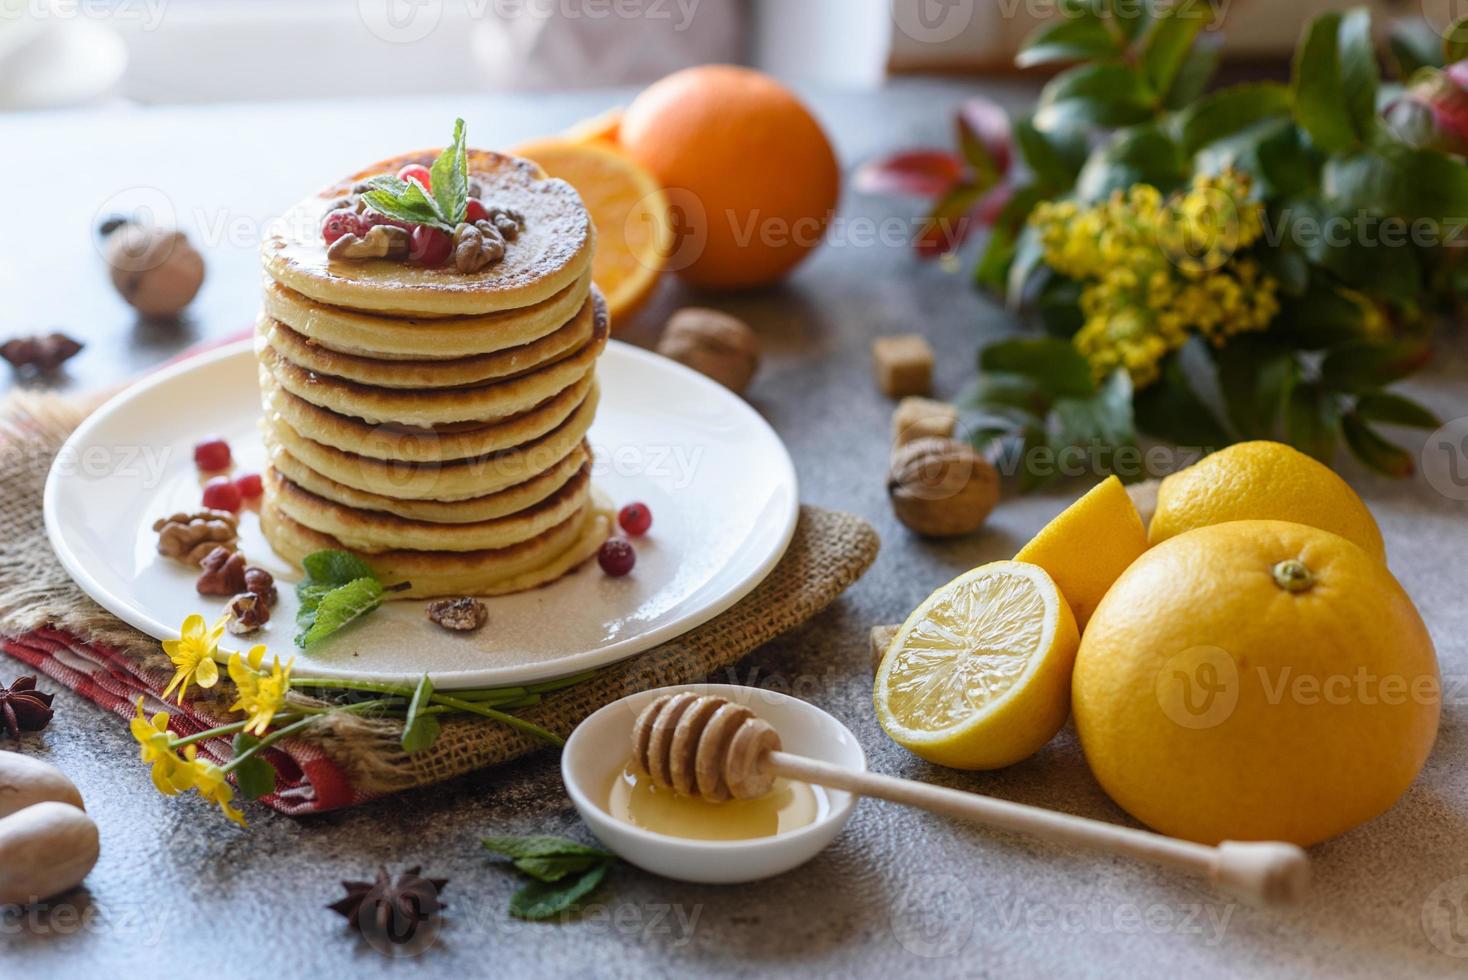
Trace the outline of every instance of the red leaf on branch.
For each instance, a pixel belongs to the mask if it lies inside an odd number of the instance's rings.
[[[855,175],[854,184],[859,191],[876,194],[903,194],[937,198],[952,192],[965,176],[965,167],[958,157],[947,151],[932,149],[921,149],[901,152],[869,162],[861,167]]]
[[[987,98],[975,97],[968,100],[960,107],[957,117],[958,140],[964,160],[977,176],[979,183],[988,186],[1000,181],[1009,171],[1012,159],[1013,137],[1009,116],[1001,106]]]

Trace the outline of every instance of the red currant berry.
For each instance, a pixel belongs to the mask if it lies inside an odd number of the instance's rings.
[[[635,502],[625,506],[619,511],[618,522],[624,532],[630,536],[637,537],[646,534],[652,524],[652,516],[649,508],[641,502]]]
[[[220,476],[211,479],[204,485],[202,501],[205,508],[232,512],[236,512],[240,509],[242,502],[241,491],[229,477]]]
[[[431,191],[431,173],[427,167],[419,165],[411,165],[402,168],[397,175],[400,179],[417,181],[425,191]]]
[[[257,473],[248,473],[235,478],[235,486],[244,499],[254,499],[260,497],[263,492],[263,485],[261,476]]]
[[[225,470],[230,466],[232,457],[230,448],[227,442],[221,438],[216,437],[197,443],[194,447],[194,459],[198,468],[206,472],[215,472]]]
[[[430,267],[441,266],[447,261],[452,251],[452,237],[447,233],[437,228],[427,225],[415,225],[411,233],[409,247],[409,260],[417,264]]]
[[[323,221],[321,231],[322,237],[326,244],[330,245],[346,234],[362,235],[366,229],[361,220],[361,216],[352,210],[343,208],[329,212]]]
[[[636,561],[636,554],[631,544],[622,538],[610,538],[602,545],[597,556],[599,565],[608,576],[615,577],[625,576],[632,571]]]
[[[477,199],[472,198],[467,202],[465,217],[465,221],[472,224],[480,220],[487,220],[489,217],[489,212],[483,203]]]

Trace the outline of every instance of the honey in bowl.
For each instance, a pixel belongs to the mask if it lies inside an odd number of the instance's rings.
[[[608,796],[608,812],[615,818],[648,831],[688,839],[724,841],[755,839],[792,831],[814,823],[826,816],[831,807],[825,788],[778,777],[769,792],[758,798],[714,803],[698,798],[682,796],[671,789],[656,786],[650,777],[639,774],[630,763],[613,778]]]

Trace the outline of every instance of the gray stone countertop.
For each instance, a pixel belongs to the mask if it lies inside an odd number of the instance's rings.
[[[20,749],[57,763],[76,780],[101,828],[103,856],[83,888],[43,912],[0,915],[4,975],[31,978],[156,975],[233,977],[414,976],[1239,976],[1462,974],[1468,963],[1468,754],[1463,687],[1468,671],[1464,502],[1418,478],[1396,483],[1347,470],[1383,524],[1395,572],[1418,603],[1436,641],[1448,693],[1437,745],[1423,775],[1391,812],[1314,850],[1315,890],[1303,908],[1268,912],[1229,902],[1201,884],[1131,863],[974,828],[881,802],[863,801],[844,834],[811,864],[773,880],[733,887],[693,887],[625,868],[614,872],[580,922],[532,925],[505,916],[516,881],[478,847],[481,835],[547,832],[586,835],[562,789],[553,754],[340,812],[296,820],[251,806],[252,831],[242,833],[194,796],[168,800],[154,792],[124,725],[69,692],[59,694],[56,722]],[[260,223],[333,176],[409,146],[437,144],[455,113],[466,116],[475,143],[506,146],[626,100],[623,92],[545,97],[445,97],[410,101],[89,112],[0,117],[0,143],[30,171],[36,194],[12,194],[0,243],[1,333],[66,328],[89,342],[63,385],[77,389],[115,384],[201,340],[242,331],[253,319],[258,283],[253,249]],[[803,501],[858,513],[879,527],[885,546],[870,573],[825,613],[714,678],[791,692],[827,708],[857,732],[873,769],[1111,821],[1128,822],[1089,775],[1070,728],[1034,757],[1002,772],[967,774],[925,765],[884,738],[871,713],[867,628],[900,619],[935,586],[974,564],[1010,555],[1085,484],[1004,502],[982,533],[950,544],[922,543],[893,522],[883,492],[890,404],[874,390],[868,345],[876,334],[922,331],[938,350],[937,392],[952,396],[969,376],[978,344],[1016,325],[957,274],[859,234],[896,216],[904,234],[916,205],[848,194],[834,239],[782,287],[740,296],[699,295],[670,282],[623,338],[649,346],[669,312],[691,301],[718,306],[750,320],[767,352],[749,398],[786,440],[798,467]],[[210,280],[182,326],[138,324],[109,288],[86,226],[138,188],[156,188],[207,253]],[[368,876],[379,863],[447,877],[449,910],[434,945],[410,963],[392,961],[362,942],[322,906],[339,896],[339,879]],[[810,94],[848,169],[885,148],[949,142],[949,112],[974,86],[908,81],[877,95]],[[1446,419],[1468,415],[1468,351],[1459,335],[1409,387]],[[988,86],[1016,105],[1031,89]],[[0,678],[18,673],[18,663],[0,657]]]

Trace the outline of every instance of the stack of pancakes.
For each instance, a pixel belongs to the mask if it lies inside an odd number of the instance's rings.
[[[524,216],[524,228],[500,262],[473,274],[385,259],[329,261],[320,234],[321,220],[364,178],[433,160],[432,152],[385,161],[292,208],[265,239],[263,259],[267,275],[256,343],[265,416],[262,427],[269,454],[260,526],[275,550],[293,563],[320,549],[344,549],[362,556],[387,586],[411,583],[398,597],[496,595],[532,588],[558,578],[595,554],[610,532],[611,516],[592,494],[587,436],[599,399],[594,367],[608,337],[608,309],[590,280],[595,231],[576,190],[523,160],[470,150],[471,187],[485,203],[513,209]]]

